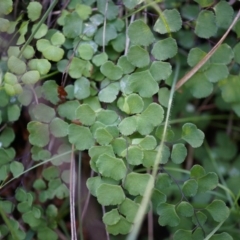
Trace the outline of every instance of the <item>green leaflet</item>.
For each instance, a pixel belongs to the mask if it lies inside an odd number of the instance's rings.
[[[186,123],[188,124],[184,124],[182,128],[182,139],[183,139],[191,145],[191,146],[196,148],[197,147],[201,146],[201,145],[203,142],[204,138],[204,134],[201,130],[197,129],[197,128],[194,124]]]
[[[161,33],[159,34],[164,34],[169,32],[176,32],[181,29],[182,25],[182,20],[180,14],[176,9],[170,9],[172,10],[165,9],[167,10],[164,10],[161,17],[159,17],[154,26],[154,31]]]
[[[202,38],[206,38],[206,39],[211,37],[215,35],[217,31],[217,27],[215,18],[214,13],[208,10],[202,10],[199,14],[197,19],[196,24],[195,32],[198,36]]]
[[[128,35],[130,39],[133,44],[147,46],[151,44],[154,40],[154,37],[148,25],[141,20],[137,20],[130,24],[130,25],[128,28]]]

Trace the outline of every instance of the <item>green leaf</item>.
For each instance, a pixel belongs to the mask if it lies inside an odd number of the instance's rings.
[[[157,207],[158,209],[159,204],[166,202],[167,198],[167,196],[157,189],[155,187],[152,192],[151,200],[152,202],[152,206],[154,211],[157,212]]]
[[[197,64],[208,54],[199,48],[192,48],[189,53],[188,56],[187,61],[189,65],[189,66],[193,67],[197,65]],[[208,69],[208,68],[210,64],[210,63],[208,60],[200,69],[199,71]]]
[[[29,59],[33,58],[33,57],[35,53],[35,51],[33,47],[29,45],[27,45],[22,54],[25,59]]]
[[[103,33],[104,35],[103,27],[100,27],[97,31],[94,37],[94,41],[100,46],[101,46],[105,45],[104,46],[108,45],[109,41],[110,41],[116,38],[117,36],[117,32],[114,26],[112,25],[114,24],[106,24],[105,33],[105,40],[103,44]]]
[[[5,83],[4,85],[4,89],[6,93],[10,96],[14,96],[18,94],[22,93],[22,86],[19,84],[12,85],[8,84]]]
[[[183,125],[182,130],[182,139],[189,143],[192,147],[196,148],[201,146],[203,142],[204,138],[204,134],[201,130],[197,129],[196,125],[189,123],[187,123]]]
[[[222,97],[225,102],[229,103],[240,102],[240,96],[239,92],[240,86],[240,78],[238,75],[234,76],[233,75],[229,75],[227,79],[224,79],[221,83],[220,87],[222,91]]]
[[[119,222],[119,221],[121,218],[121,216],[119,214],[118,209],[112,209],[112,210],[104,214],[103,219],[104,224],[107,225],[114,225]]]
[[[59,138],[59,137],[63,137],[67,136],[68,132],[68,123],[59,118],[54,118],[51,122],[49,126],[50,131],[53,136]]]
[[[87,104],[83,104],[79,106],[76,110],[76,118],[79,119],[82,124],[87,125],[88,125],[88,126],[93,124],[94,123],[96,118],[96,114],[91,107]]]
[[[115,65],[114,64],[113,62],[109,61],[106,62],[102,65],[100,69],[103,75],[105,75],[108,79],[113,80],[117,80],[121,78],[122,76],[122,72],[121,68]]]
[[[204,72],[204,74],[210,82],[214,83],[219,81],[228,77],[229,73],[228,68],[226,65],[222,64],[212,63],[214,64],[210,64],[209,68]]]
[[[125,49],[126,38],[126,34],[125,33],[121,33],[119,34],[118,35],[116,39],[115,37],[115,39],[111,41],[111,44],[113,48],[115,51],[120,53],[124,51]]]
[[[14,73],[18,75],[20,75],[24,74],[26,70],[26,66],[25,62],[14,56],[10,56],[12,57],[9,57],[7,64],[9,69],[12,73]]]
[[[81,43],[77,49],[78,52],[80,57],[81,58],[85,60],[91,60],[94,53],[94,49],[93,48],[90,44],[84,43],[82,45]]]
[[[41,122],[49,123],[55,116],[55,110],[52,108],[42,103],[38,103],[40,104],[35,105],[32,110],[32,113],[36,121],[37,120]]]
[[[130,48],[127,54],[127,60],[133,65],[137,67],[141,68],[145,67],[149,65],[150,61],[149,53],[144,49],[141,47],[137,45],[130,47]]]
[[[177,206],[177,208],[176,209],[178,214],[181,216],[185,217],[189,217],[193,216],[194,212],[194,208],[193,207],[189,202],[183,201]]]
[[[224,232],[220,234],[215,234],[208,240],[233,240],[232,236],[225,232]]]
[[[131,117],[124,118],[119,125],[119,131],[120,131],[122,135],[126,136],[130,135],[136,131],[137,127],[137,120],[135,116],[131,116]]]
[[[123,4],[129,9],[133,9],[135,7],[139,4],[143,2],[143,0],[123,0]]]
[[[92,12],[92,11],[91,7],[84,4],[77,4],[75,9],[78,14],[81,18],[83,20],[87,20],[91,14]]]
[[[170,126],[168,126],[167,129],[165,137],[165,139],[163,140],[168,141],[172,141],[174,137],[174,133]],[[161,140],[163,137],[164,126],[162,125],[161,125],[157,127],[155,134],[155,136]]]
[[[11,12],[13,8],[13,4],[12,0],[1,0],[0,5],[0,15],[6,15],[10,13]]]
[[[0,181],[5,181],[8,176],[8,172],[7,165],[4,165],[0,167]]]
[[[217,3],[213,8],[215,12],[216,18],[216,22],[217,26],[221,28],[225,28],[225,29],[229,27],[233,19],[234,11],[232,7],[228,2],[224,1],[221,1]]]
[[[10,26],[10,24],[9,20],[2,18],[0,18],[0,32],[7,32]]]
[[[191,168],[190,173],[190,177],[193,178],[197,179],[201,177],[205,176],[206,173],[204,168],[202,166],[198,165],[195,165]]]
[[[120,109],[128,114],[133,114],[142,112],[144,105],[144,103],[141,97],[137,94],[131,94],[125,98],[121,97],[118,100],[117,104]]]
[[[109,110],[101,109],[101,110],[97,112],[97,118],[96,120],[104,124],[105,125],[112,125],[118,123],[117,121],[119,117],[117,113],[115,111],[111,110]]]
[[[125,195],[122,188],[120,186],[104,183],[100,185],[100,186],[97,190],[97,199],[100,204],[104,206],[114,205],[118,205],[122,203],[124,201],[125,197]]]
[[[43,37],[47,34],[48,30],[48,26],[47,25],[43,23],[37,31],[34,36],[35,39],[39,39]],[[31,28],[32,33],[35,32],[36,28],[37,30],[38,24],[39,23],[37,23],[33,25],[32,30]]]
[[[141,20],[136,20],[129,25],[127,32],[128,32],[128,36],[130,40],[133,44],[139,45],[148,46],[154,41],[154,36],[147,24],[143,21]]]
[[[34,84],[39,81],[40,77],[40,75],[38,71],[34,70],[30,71],[29,71],[23,74],[23,76],[21,78],[22,82],[26,84]]]
[[[174,38],[168,37],[170,38],[165,38],[164,40],[160,40],[158,41],[154,44],[151,52],[156,59],[159,60],[166,60],[166,59],[174,57],[177,53],[178,48],[177,45],[176,41]]]
[[[160,189],[160,191],[170,187],[172,184],[172,180],[167,173],[161,173],[159,174],[158,175],[156,181],[155,186],[159,191]]]
[[[112,142],[111,144],[113,148],[115,154],[119,155],[117,156],[122,156],[122,152],[127,148],[126,141],[127,140],[122,137],[118,137],[120,138],[115,138]]]
[[[191,197],[195,196],[198,190],[198,184],[196,180],[194,179],[190,179],[186,181],[185,181],[183,185],[182,190],[185,196],[190,197]]]
[[[27,200],[27,194],[23,188],[20,187],[16,189],[15,193],[15,197],[17,201],[22,202]]]
[[[175,209],[175,205],[170,204],[166,203],[162,203],[158,206],[157,211],[157,212],[160,216],[158,220],[158,223],[162,226],[170,225],[168,226],[173,227],[174,227],[180,224],[180,219],[177,214]]]
[[[45,51],[42,51],[43,56],[47,59],[55,62],[59,62],[63,57],[64,53],[64,50],[61,48],[54,46],[50,46],[47,48],[43,50]]]
[[[127,221],[131,222],[132,223],[134,222],[135,218],[136,215],[139,208],[139,204],[135,203],[135,202],[128,198],[126,198],[121,204],[119,207],[119,212],[125,216]]]
[[[154,184],[154,181],[152,175],[145,173],[147,174],[143,174],[132,172],[127,175],[125,180],[124,187],[131,195],[135,196],[139,195],[143,196],[145,192],[146,187],[147,187],[149,181],[150,181],[150,185],[148,185],[152,188]]]
[[[0,201],[0,207],[2,211],[4,208],[4,212],[9,214],[12,213],[12,212],[14,208],[13,203],[9,201]]]
[[[114,225],[107,225],[107,230],[110,234],[115,235],[121,234],[125,235],[131,231],[132,224],[127,221],[124,217],[120,216],[120,220]]]
[[[153,96],[153,95],[157,93],[159,88],[157,83],[154,79],[148,69],[147,71],[137,72],[136,72],[130,75],[127,80],[125,87],[123,90],[124,93],[126,91],[127,94],[129,94],[133,92],[137,93],[142,97],[148,98]]]
[[[55,166],[51,166],[49,167],[44,169],[42,173],[43,178],[48,181],[58,178],[60,173],[59,169]]]
[[[22,163],[21,162],[13,161],[10,165],[10,171],[12,172],[13,176],[13,177],[17,177],[22,174],[23,170],[24,172],[24,167]]]
[[[46,189],[46,184],[44,180],[39,178],[40,179],[36,179],[33,184],[33,188],[35,188],[37,190],[42,190]]]
[[[128,74],[134,71],[135,67],[128,61],[127,56],[121,56],[118,60],[117,64],[122,70],[123,74]]]
[[[37,236],[39,240],[57,240],[58,238],[57,232],[56,234],[52,229],[51,229],[47,227],[41,227],[37,232]]]
[[[74,83],[74,95],[77,99],[82,100],[80,99],[84,99],[90,96],[90,84],[89,80],[83,77],[79,78],[81,79],[77,79]]]
[[[17,79],[16,75],[13,74],[9,72],[6,72],[4,76],[4,79],[3,79],[5,83],[7,83],[13,85],[18,83],[18,79]]]
[[[25,41],[25,34],[27,33],[28,29],[28,25],[29,21],[23,21],[21,24],[19,31],[20,35],[17,41],[17,45],[21,45],[21,44],[25,43],[26,39]]]
[[[143,151],[144,155],[142,162],[143,166],[147,168],[151,168],[154,164],[157,154],[157,151],[153,150],[145,150]],[[163,155],[165,156],[164,153]]]
[[[40,147],[43,147],[47,145],[50,139],[49,138],[49,134],[48,125],[46,124],[35,121],[32,121],[28,123],[27,128],[30,134],[29,137],[29,142],[33,145]]]
[[[44,82],[42,87],[44,98],[49,101],[53,104],[55,105],[59,102],[58,91],[58,86],[56,82],[57,81],[51,80]]]
[[[101,127],[99,128],[95,131],[94,136],[97,142],[101,145],[108,145],[113,139],[113,137],[109,131],[108,132],[106,128],[101,128]]]
[[[164,116],[164,111],[162,107],[158,104],[156,103],[152,103],[138,116],[137,121],[137,129],[140,134],[145,135],[146,135],[152,132],[153,128],[161,124],[163,120]]]
[[[239,65],[240,63],[240,53],[239,55],[240,49],[240,43],[237,43],[233,49],[234,55],[234,59]]]
[[[216,173],[212,172],[209,173],[205,175],[206,176],[201,177],[197,180],[198,182],[198,193],[202,193],[212,190],[217,187],[218,183],[218,177]]]
[[[106,15],[106,18],[109,20],[114,20],[118,15],[119,11],[118,7],[114,2],[110,1],[107,2],[107,0],[97,0],[97,5],[99,13],[100,12],[104,15]],[[106,3],[107,5],[107,11],[105,10],[106,8]]]
[[[150,67],[150,72],[154,79],[158,82],[161,80],[165,80],[170,76],[172,72],[172,68],[171,64],[167,62],[157,61],[153,61]]]
[[[107,178],[105,177],[101,178],[100,176],[95,176],[97,177],[92,177],[88,178],[86,183],[87,187],[92,195],[96,197],[97,195],[97,190],[100,186],[101,184],[105,183],[110,184],[117,185],[119,184],[117,180],[116,182],[115,180],[111,178]]]
[[[198,228],[193,232],[192,237],[193,239],[200,240],[204,239],[204,233],[200,227]]]
[[[187,150],[184,144],[178,143],[179,144],[174,144],[172,148],[171,157],[172,161],[177,164],[181,164],[185,159],[187,155]]]
[[[98,67],[102,65],[106,62],[107,62],[108,58],[108,55],[104,52],[96,55],[92,58],[92,62]]]
[[[17,206],[18,211],[22,213],[30,211],[32,206],[26,201],[19,203]]]
[[[192,232],[193,231],[180,229],[178,230],[174,233],[173,240],[190,240],[194,239],[192,237]]]
[[[9,146],[13,141],[15,137],[14,131],[13,128],[7,127],[5,127],[1,133],[0,136],[1,147],[9,147]]]
[[[124,178],[127,172],[126,166],[125,165],[122,159],[111,156],[107,154],[104,154],[100,156],[96,162],[96,165],[98,169],[100,174],[106,177],[109,177],[114,179],[115,180],[120,180]]]
[[[7,108],[8,121],[11,122],[18,120],[20,116],[21,110],[17,104],[12,104],[14,105],[9,105]]]
[[[203,226],[207,220],[207,216],[203,213],[199,211],[195,213],[197,214],[192,217],[192,222],[196,225],[197,225],[198,227],[199,223]],[[197,220],[196,218],[197,216]]]
[[[177,9],[173,9],[169,10],[167,9],[163,11],[163,12],[156,22],[153,29],[157,32],[161,34],[169,33],[172,32],[176,32],[180,30],[182,26],[182,20],[180,14]]]
[[[132,144],[135,145],[135,144],[139,145],[139,147],[145,150],[151,150],[155,149],[156,145],[157,147],[157,142],[154,136],[150,135],[147,135],[147,136],[143,138],[135,139],[132,140]]]
[[[197,19],[196,22],[195,33],[201,38],[205,38],[207,39],[214,36],[216,34],[217,30],[216,19],[212,11],[206,10],[202,10],[199,14]]]
[[[158,100],[161,105],[165,107],[168,107],[169,100],[170,94],[170,90],[168,88],[164,87],[163,87],[159,89],[158,94]]]
[[[234,55],[233,51],[231,47],[225,43],[221,45],[212,56],[210,59],[212,63],[228,64],[231,63],[232,59],[233,59]]]
[[[57,111],[58,113],[61,117],[66,118],[70,120],[75,120],[76,118],[76,113],[75,115],[76,110],[80,105],[78,101],[74,100],[72,101],[68,101],[58,106]]]
[[[59,31],[56,31],[51,37],[51,43],[55,46],[59,46],[63,44],[64,44],[65,40],[65,36]]]
[[[193,0],[198,3],[202,8],[211,6],[214,2],[214,0]]]
[[[143,156],[144,156],[142,151],[139,147],[135,146],[131,146],[125,151],[124,152],[124,158],[126,154],[126,158],[129,164],[134,165],[140,165],[142,162]]]
[[[39,41],[38,39],[36,46],[37,46],[37,50],[41,52],[42,52],[49,47],[51,47],[51,42],[50,44],[49,40],[45,39],[40,39]]]
[[[39,75],[44,75],[48,73],[50,71],[51,67],[51,66],[50,62],[46,59],[31,59],[28,63],[28,67],[32,70],[36,70],[41,74]],[[50,80],[48,82],[52,81],[54,80]],[[45,85],[45,82],[44,83]]]
[[[27,9],[28,17],[31,21],[35,21],[36,20],[40,17],[42,9],[42,5],[38,2],[30,2],[28,5]]]
[[[81,32],[82,34],[83,26],[83,22],[79,15],[78,16],[77,12],[72,12],[72,13],[67,15],[65,18],[63,29],[63,34],[68,38],[74,38],[80,36]]]
[[[76,149],[81,150],[81,151],[84,150],[88,149],[94,145],[94,139],[91,132],[90,132],[89,128],[81,126],[76,125],[74,124],[70,124],[68,128],[69,136],[68,135],[69,141],[70,143],[75,145]]]
[[[114,101],[116,99],[119,92],[119,83],[117,82],[113,82],[115,83],[112,83],[106,86],[105,88],[101,89],[98,95],[99,99],[101,102],[110,103]]]
[[[81,78],[85,69],[86,69],[87,65],[88,62],[85,60],[79,59],[81,58],[73,57],[73,59],[71,61],[69,69],[69,75],[73,78]]]
[[[213,202],[206,207],[206,209],[211,215],[213,219],[217,222],[221,222],[225,221],[228,217],[230,213],[229,209],[226,205],[222,200],[214,200]]]

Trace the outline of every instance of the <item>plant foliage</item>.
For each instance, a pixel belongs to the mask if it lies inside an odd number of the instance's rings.
[[[166,229],[168,236],[172,235],[174,240],[187,239],[238,239],[237,220],[239,216],[239,193],[238,184],[240,177],[239,152],[237,148],[239,127],[234,125],[240,116],[240,81],[239,77],[240,47],[238,40],[240,33],[239,20],[233,28],[232,23],[238,6],[223,0],[219,1],[163,1],[125,0],[121,1],[103,0],[71,0],[66,4],[62,1],[20,1],[22,5],[14,6],[12,0],[1,0],[0,5],[0,41],[1,45],[0,76],[0,211],[3,221],[0,226],[0,239],[31,239],[50,240],[59,239],[59,231],[69,236],[68,230],[63,223],[64,214],[70,214],[72,239],[76,239],[74,207],[76,179],[82,180],[80,169],[77,173],[75,157],[79,157],[77,164],[81,167],[84,153],[90,160],[88,165],[92,172],[86,182],[87,189],[103,208],[102,221],[111,239],[119,239],[122,234],[128,239],[136,239],[144,217],[148,215],[149,223],[154,213],[158,218],[158,224]],[[25,140],[29,147],[27,160],[22,160],[16,143],[18,139],[16,128],[26,111],[28,118],[25,128]],[[175,91],[175,83],[182,75],[187,81],[179,91]],[[227,30],[231,31],[223,42],[212,52],[208,53]],[[58,208],[56,199],[70,205],[70,213],[68,207]],[[5,189],[13,194],[12,198],[5,197]],[[228,119],[228,126],[216,120]],[[78,216],[80,224],[84,225],[84,217]],[[32,175],[29,183],[28,176],[33,170],[38,174]],[[191,69],[196,70],[191,76],[186,73]],[[83,233],[80,226],[78,232],[83,240]],[[81,202],[75,202],[77,206],[81,209]],[[228,129],[221,132],[217,127]],[[10,182],[14,183],[12,190]]]

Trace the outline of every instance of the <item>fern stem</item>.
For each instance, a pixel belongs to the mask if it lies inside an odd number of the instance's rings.
[[[70,166],[70,210],[71,228],[71,239],[73,240],[77,240],[76,222],[75,209],[75,193],[76,175],[74,151],[74,145],[72,145],[71,161]]]

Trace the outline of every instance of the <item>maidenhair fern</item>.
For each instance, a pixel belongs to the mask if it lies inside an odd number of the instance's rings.
[[[103,208],[102,219],[108,235],[115,236],[125,235],[128,240],[137,239],[146,213],[150,223],[153,214],[158,216],[158,225],[165,227],[174,240],[189,239],[233,239],[237,234],[232,229],[239,211],[239,191],[235,186],[240,177],[236,143],[239,137],[228,135],[232,128],[239,132],[239,128],[231,125],[233,120],[240,116],[239,55],[239,44],[236,37],[239,33],[238,13],[234,19],[237,4],[220,1],[139,1],[125,0],[118,2],[109,0],[71,1],[63,6],[57,1],[48,4],[35,1],[29,2],[23,14],[17,7],[18,18],[12,22],[6,15],[11,14],[14,6],[12,0],[3,0],[0,4],[1,57],[0,64],[0,171],[1,191],[11,187],[10,182],[17,181],[13,201],[0,196],[0,213],[4,222],[0,226],[0,238],[17,239],[59,239],[60,229],[68,236],[67,228],[62,226],[66,212],[70,211],[72,239],[76,239],[77,234],[74,203],[80,209],[81,203],[75,201],[75,195],[76,179],[75,155],[81,156],[84,151],[90,159],[89,164],[92,173],[85,182],[89,192]],[[14,123],[18,123],[23,110],[27,111],[30,119],[27,125],[30,162],[19,161],[13,142],[15,138]],[[225,119],[229,116],[200,115],[205,106],[207,110],[215,106],[218,110],[231,111],[227,134],[212,132],[208,119]],[[54,199],[69,199],[70,209],[57,209]],[[25,183],[25,174],[38,168],[40,172],[32,177],[30,185]],[[79,236],[83,239],[82,220],[79,214]],[[208,144],[209,138],[216,145],[211,150]],[[88,196],[83,210],[84,216],[89,200]],[[4,39],[5,34],[13,39],[9,42]],[[204,106],[210,101],[214,101],[212,105]]]

